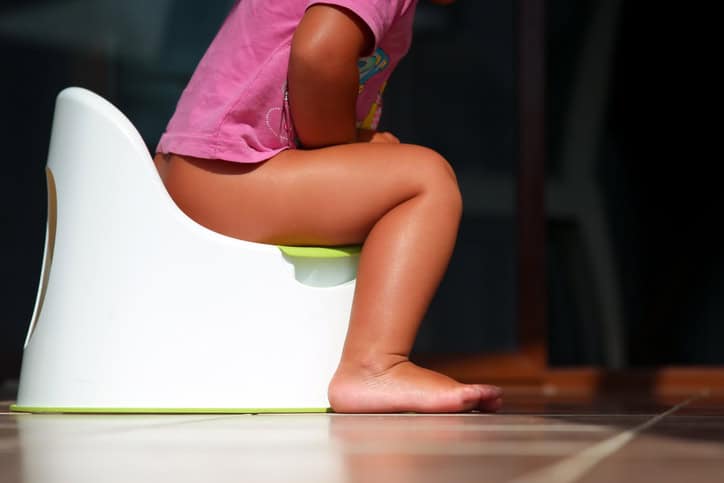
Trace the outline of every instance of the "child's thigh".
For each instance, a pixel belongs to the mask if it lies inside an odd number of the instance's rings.
[[[310,151],[296,150],[287,151],[270,160],[247,179],[256,185],[254,191],[241,194],[246,200],[249,194],[262,201],[257,213],[265,223],[263,236],[268,242],[312,244],[345,244],[362,242],[376,222],[394,207],[431,189],[458,191],[451,167],[440,155],[429,149],[413,145],[391,144],[369,144],[357,143]]]
[[[455,177],[447,161],[434,151],[416,145],[355,143],[314,150],[287,150],[251,170],[242,170],[238,174],[198,172],[193,184],[204,193],[200,203],[190,214],[197,221],[225,234],[246,240],[270,243],[335,245],[361,243],[379,219],[396,206],[429,190],[448,192],[459,197]]]

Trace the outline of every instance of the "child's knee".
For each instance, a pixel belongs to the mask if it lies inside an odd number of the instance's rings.
[[[419,177],[425,193],[435,197],[438,203],[443,203],[453,211],[462,212],[462,197],[454,170],[449,162],[440,154],[433,150],[428,148],[420,147],[412,172],[416,173]]]
[[[419,169],[423,170],[424,173],[436,179],[439,178],[445,179],[446,176],[457,184],[457,179],[453,168],[446,158],[436,151],[432,149],[422,146],[414,146],[417,152],[415,158]]]

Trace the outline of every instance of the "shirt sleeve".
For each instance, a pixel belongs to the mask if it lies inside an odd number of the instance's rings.
[[[319,4],[333,5],[342,7],[350,11],[359,17],[370,29],[374,37],[376,49],[396,19],[403,15],[411,7],[418,1],[416,0],[309,0],[306,8]]]

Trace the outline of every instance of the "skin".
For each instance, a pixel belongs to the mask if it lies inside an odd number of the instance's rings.
[[[370,52],[373,45],[372,33],[355,15],[342,8],[323,4],[310,7],[298,26],[292,42],[288,76],[290,110],[302,148],[285,151],[262,163],[250,165],[159,153],[154,161],[172,198],[192,219],[218,232],[244,240],[284,245],[342,245],[363,243],[350,322],[341,360],[329,387],[329,401],[336,412],[455,412],[473,410],[495,411],[501,406],[501,390],[493,386],[461,383],[408,361],[418,327],[447,267],[455,242],[463,205],[454,173],[448,162],[436,152],[420,146],[402,144],[393,134],[356,129],[355,109],[359,77],[357,59]],[[432,3],[452,3],[441,0]]]

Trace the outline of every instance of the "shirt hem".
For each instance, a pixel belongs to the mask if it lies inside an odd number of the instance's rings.
[[[164,133],[156,148],[156,153],[169,153],[205,159],[216,159],[240,163],[257,163],[265,161],[279,153],[291,148],[287,146],[265,150],[257,150],[247,146],[245,150],[239,148],[244,148],[243,141],[237,139],[233,140],[227,140],[198,136],[168,135]]]

